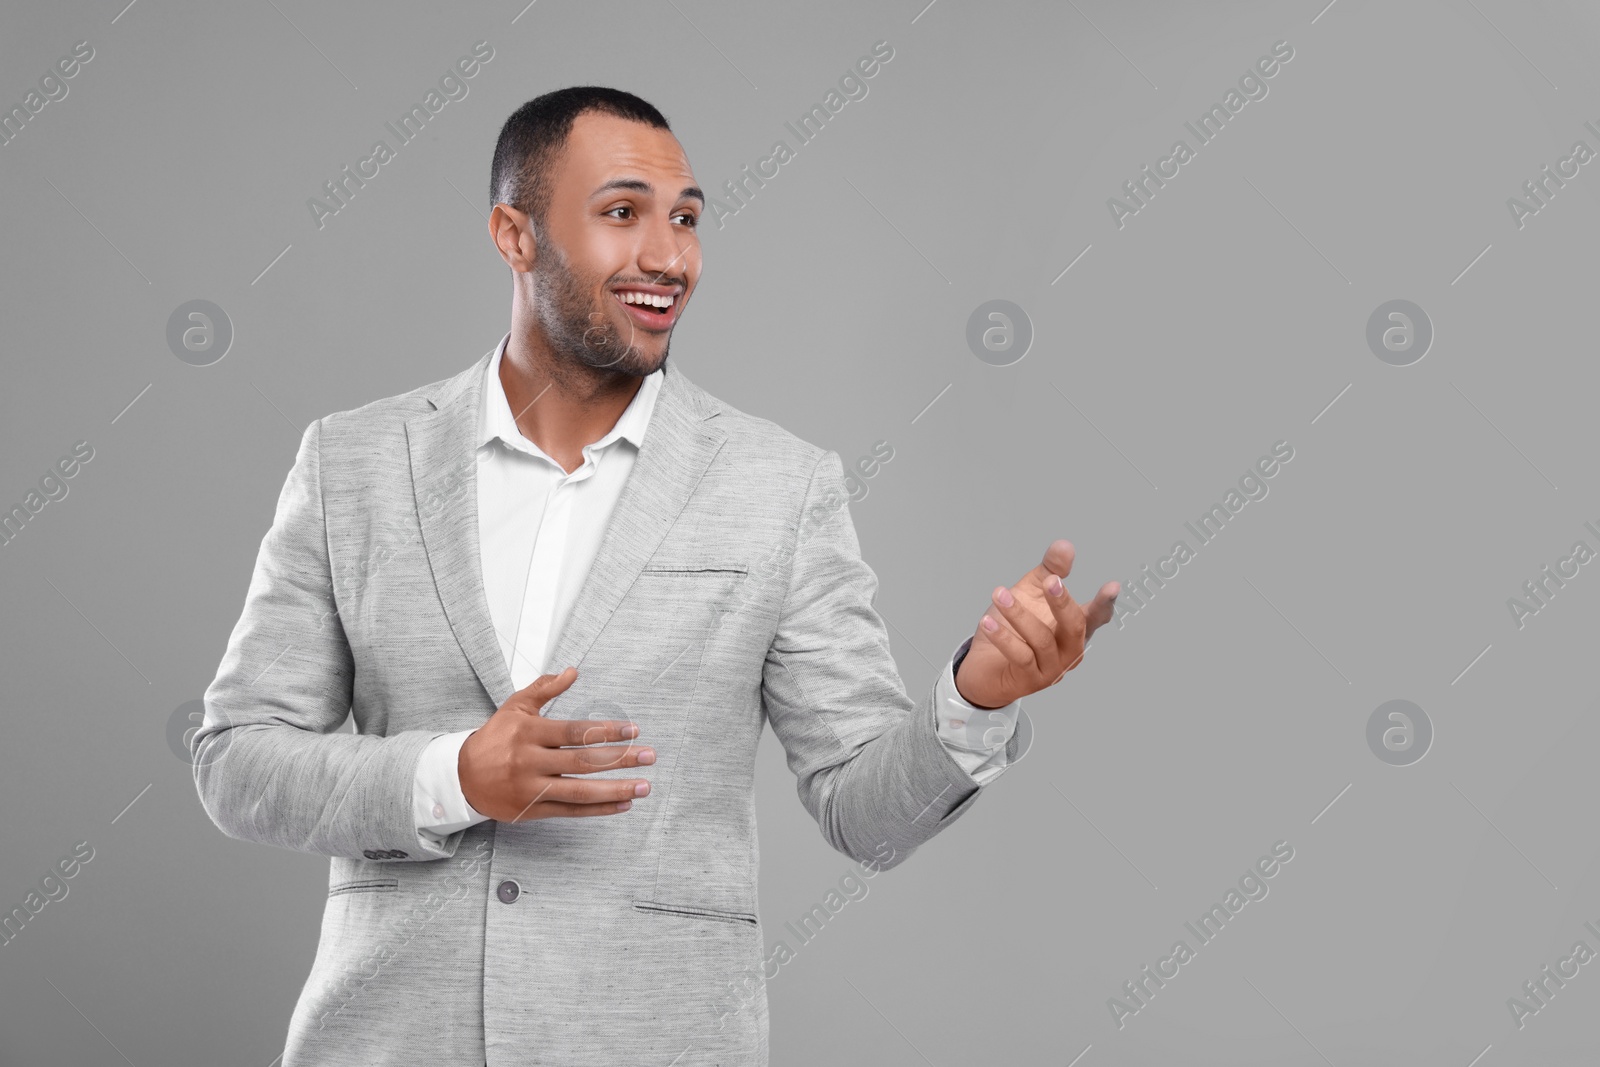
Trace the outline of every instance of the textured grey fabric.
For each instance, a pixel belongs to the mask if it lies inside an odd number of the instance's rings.
[[[448,859],[419,856],[412,816],[412,777],[423,747],[436,735],[480,726],[511,693],[511,681],[490,623],[478,555],[473,438],[486,358],[454,378],[319,420],[306,430],[192,745],[197,789],[206,812],[229,837],[332,856],[318,951],[290,1024],[283,1066],[668,1064],[766,1064],[768,1019],[764,983],[744,1002],[729,993],[762,972],[752,768],[763,723],[770,719],[807,808],[831,846],[860,861],[891,868],[968,808],[979,791],[937,738],[931,690],[915,705],[907,696],[872,601],[878,580],[860,557],[838,455],[715,400],[669,364],[645,441],[550,663],[579,666],[579,681],[545,709],[553,717],[632,718],[659,757],[653,767],[604,771],[596,777],[649,777],[654,791],[618,816],[480,824],[447,838]],[[336,732],[351,712],[358,732]]]

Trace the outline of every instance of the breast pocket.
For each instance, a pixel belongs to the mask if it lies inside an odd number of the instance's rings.
[[[736,610],[748,575],[743,564],[654,564],[643,569],[607,629],[628,636],[638,648],[650,649],[649,659],[659,671],[648,682],[653,687],[674,678],[692,678],[708,640],[723,626],[728,625],[728,615]]]
[[[671,774],[668,756],[682,738],[686,719],[694,705],[704,653],[737,600],[747,572],[742,562],[654,561],[642,570],[579,664],[580,677],[573,687],[545,705],[544,716],[558,718],[632,720],[640,725],[642,741],[656,747],[658,758],[653,775]],[[621,768],[597,773],[603,777],[638,776],[635,769]]]

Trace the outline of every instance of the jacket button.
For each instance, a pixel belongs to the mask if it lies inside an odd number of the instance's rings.
[[[520,887],[516,881],[507,879],[497,887],[497,895],[500,901],[506,904],[512,904],[520,894]]]
[[[364,857],[370,860],[374,860],[379,858],[378,854],[375,850],[367,849],[363,851]]]

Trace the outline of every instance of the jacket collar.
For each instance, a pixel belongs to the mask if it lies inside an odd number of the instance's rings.
[[[494,631],[483,584],[478,525],[476,443],[487,366],[496,352],[492,349],[462,373],[418,391],[432,408],[405,420],[411,476],[423,544],[432,575],[453,634],[497,708],[513,693],[512,682]],[[642,569],[664,539],[728,435],[714,423],[719,408],[714,399],[689,380],[669,358],[645,437],[594,558],[548,661],[555,670],[578,666]]]

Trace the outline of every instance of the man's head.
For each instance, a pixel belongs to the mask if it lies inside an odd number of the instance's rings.
[[[652,372],[666,361],[670,334],[700,275],[700,249],[696,228],[705,203],[682,148],[659,110],[632,94],[604,87],[573,87],[542,95],[514,111],[501,130],[492,162],[490,234],[512,271],[518,302],[525,302],[553,356],[564,362],[638,377]]]

